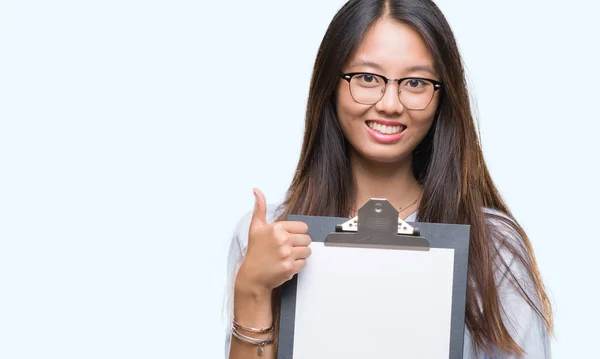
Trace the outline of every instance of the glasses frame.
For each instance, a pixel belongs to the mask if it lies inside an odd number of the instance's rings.
[[[383,98],[389,82],[396,82],[400,86],[401,82],[407,80],[421,80],[430,82],[433,84],[434,88],[433,94],[429,102],[423,108],[419,108],[415,109],[410,108],[408,109],[415,110],[422,110],[428,107],[432,100],[435,95],[435,92],[443,88],[443,83],[439,81],[424,77],[412,76],[395,79],[385,77],[385,76],[380,74],[368,72],[350,72],[340,74],[340,77],[348,82],[349,86],[349,91],[354,101],[361,104],[370,105],[376,104],[378,102]],[[377,101],[368,103],[360,102],[355,99],[350,86],[352,78],[357,75],[367,75],[376,76],[383,79],[384,83],[384,87],[381,96]],[[403,91],[398,91],[398,100],[402,103],[400,96]]]

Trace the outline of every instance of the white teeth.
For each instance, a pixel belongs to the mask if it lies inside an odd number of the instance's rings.
[[[384,125],[374,122],[369,122],[367,123],[370,128],[382,133],[387,134],[393,134],[400,133],[405,127],[400,125],[394,126],[390,126]]]

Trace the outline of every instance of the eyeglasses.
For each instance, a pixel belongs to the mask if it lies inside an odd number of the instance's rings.
[[[355,102],[370,105],[375,104],[381,100],[385,92],[388,82],[397,82],[399,91],[399,101],[407,108],[413,110],[423,110],[430,104],[436,91],[442,88],[442,83],[438,81],[426,78],[416,77],[409,77],[397,79],[389,79],[382,75],[365,72],[341,73],[341,78],[348,81],[351,95]]]

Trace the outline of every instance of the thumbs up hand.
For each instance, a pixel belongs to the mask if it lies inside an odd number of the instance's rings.
[[[312,239],[307,235],[308,227],[305,223],[297,221],[281,221],[270,224],[267,223],[266,212],[266,199],[260,190],[254,189],[255,205],[249,229],[248,245],[246,255],[239,270],[237,282],[243,281],[246,288],[251,288],[255,292],[269,292],[289,280],[306,266],[306,260],[311,254],[310,244]]]

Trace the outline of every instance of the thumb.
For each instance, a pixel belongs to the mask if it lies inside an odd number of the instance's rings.
[[[264,194],[260,190],[255,188],[253,191],[255,198],[255,204],[250,226],[252,228],[259,226],[263,226],[267,224],[266,215],[266,200]]]

